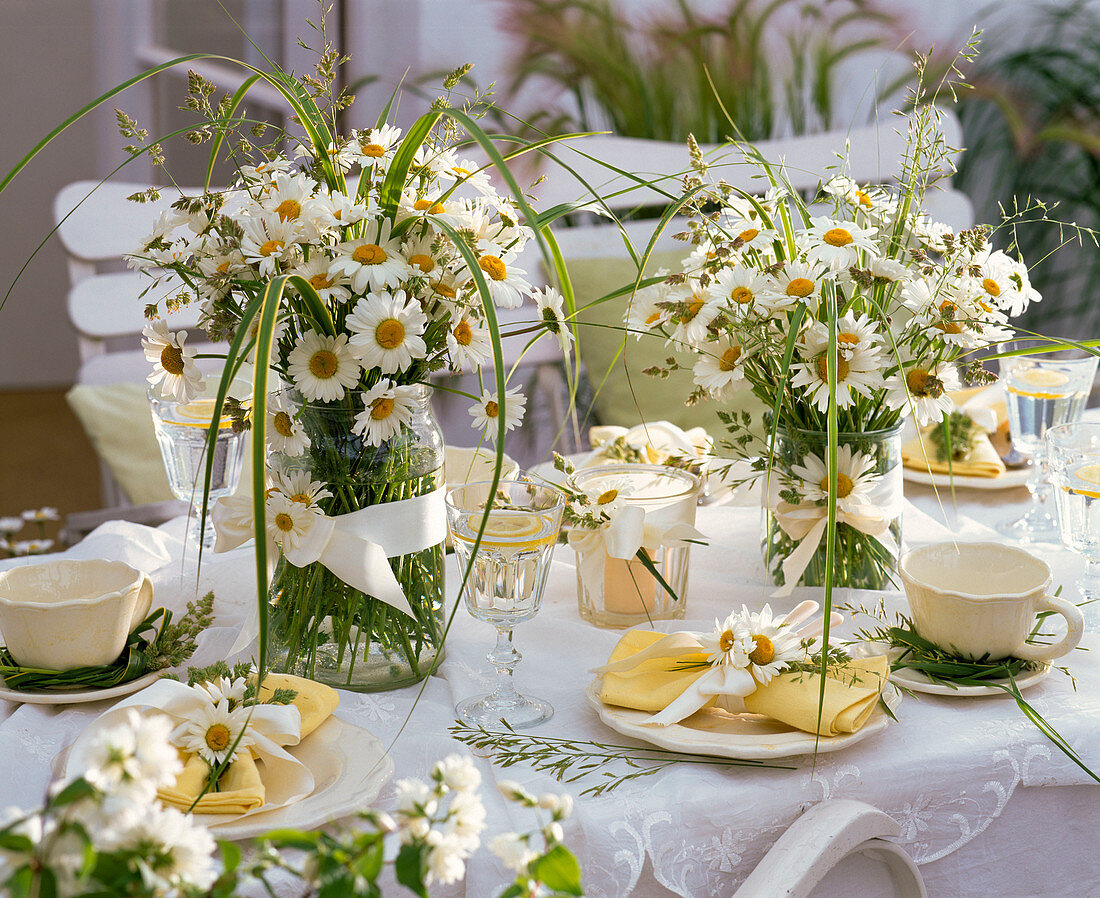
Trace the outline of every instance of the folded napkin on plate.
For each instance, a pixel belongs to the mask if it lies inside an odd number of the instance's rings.
[[[955,460],[950,463],[937,457],[937,448],[928,437],[929,430],[904,444],[901,451],[903,466],[936,474],[994,478],[1004,474],[1006,469],[1003,462],[985,433],[975,434],[971,448],[970,457],[965,460]]]
[[[713,442],[706,432],[699,426],[686,431],[667,421],[656,421],[638,425],[629,429],[619,426],[605,425],[592,427],[589,434],[590,443],[596,451],[594,455],[584,466],[617,463],[622,459],[605,457],[604,450],[620,438],[624,439],[626,445],[642,454],[650,464],[662,464],[674,457],[693,459],[701,457],[710,451]]]
[[[238,756],[222,774],[218,791],[203,794],[210,771],[209,765],[199,757],[181,752],[184,768],[173,787],[160,789],[157,796],[164,804],[201,814],[230,814],[241,815],[264,805],[267,793],[254,754],[250,752]],[[292,703],[301,716],[299,740],[305,738],[330,716],[340,702],[338,692],[325,684],[285,674],[267,673],[259,693],[260,700],[268,698],[276,688],[292,689],[298,692]]]
[[[878,700],[888,672],[888,661],[884,655],[829,668],[826,679],[825,702],[821,709],[821,726],[817,727],[820,679],[817,673],[789,672],[780,674],[742,698],[721,696],[711,700],[706,706],[718,705],[735,712],[743,710],[767,716],[798,729],[827,736],[856,732],[866,723]],[[650,658],[625,673],[607,672],[603,674],[600,697],[603,703],[651,712],[661,711],[712,668],[708,665],[682,670],[671,669],[678,662],[707,662],[703,652],[687,652],[674,660],[667,658]],[[666,634],[637,629],[626,632],[610,656],[609,663],[620,661],[650,647]]]

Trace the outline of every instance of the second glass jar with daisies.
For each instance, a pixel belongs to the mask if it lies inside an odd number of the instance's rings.
[[[834,586],[878,590],[895,582],[902,537],[903,489],[900,426],[889,429],[859,433],[840,433],[837,440],[836,529],[832,582]],[[786,591],[795,586],[821,586],[825,584],[829,490],[828,435],[822,432],[778,428],[767,484],[767,501],[764,508],[762,548],[764,563],[776,585]]]
[[[359,398],[349,393],[344,401],[314,404],[286,395],[272,418],[273,429],[309,443],[303,454],[273,457],[271,467],[281,492],[297,504],[318,507],[333,524],[318,534],[312,526],[305,540],[281,556],[271,584],[269,618],[272,669],[303,675],[345,690],[377,691],[405,686],[426,677],[441,650],[444,585],[443,438],[431,410],[429,388],[418,385],[412,390],[405,425],[381,446],[369,445],[355,427]],[[286,509],[286,526],[292,526],[293,507]],[[279,509],[272,509],[273,526],[279,527]],[[351,584],[372,584],[375,594]]]

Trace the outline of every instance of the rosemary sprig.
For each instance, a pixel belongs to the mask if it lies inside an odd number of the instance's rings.
[[[558,782],[572,783],[581,781],[588,777],[598,777],[599,781],[580,792],[581,796],[601,796],[628,782],[651,775],[675,763],[690,763],[713,766],[791,769],[795,767],[754,760],[736,759],[707,755],[697,755],[654,747],[639,747],[588,741],[529,736],[508,728],[504,731],[491,731],[481,727],[471,727],[457,722],[448,730],[453,738],[481,752],[487,752],[492,762],[503,768],[526,762],[539,771],[552,774]],[[603,769],[618,762],[630,769],[625,774]]]

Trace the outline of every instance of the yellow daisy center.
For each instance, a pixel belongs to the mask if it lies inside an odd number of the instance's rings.
[[[325,273],[318,273],[309,278],[310,285],[316,290],[321,290],[326,289],[332,286],[333,282],[329,279]]]
[[[873,203],[869,195],[863,191],[857,190],[856,193],[858,204],[869,208],[873,206]]]
[[[473,334],[471,326],[466,320],[462,320],[453,330],[453,334],[457,343],[463,346],[469,346],[472,342],[473,338]]]
[[[658,311],[651,314],[645,319],[645,323],[647,326],[651,326],[659,320],[662,314]]]
[[[284,438],[290,438],[293,434],[293,423],[289,414],[284,411],[280,411],[275,414],[273,421],[274,430]]]
[[[494,418],[498,417],[499,411],[498,403],[492,400],[490,400],[485,403],[484,409],[487,417]]]
[[[274,521],[276,528],[285,533],[292,531],[294,527],[294,522],[292,516],[285,512],[280,512],[275,517]]]
[[[183,375],[185,368],[184,357],[181,349],[176,344],[168,344],[163,347],[160,359],[161,365],[168,374],[178,376]]]
[[[753,650],[749,655],[749,658],[752,663],[763,666],[772,662],[775,657],[775,650],[774,645],[768,637],[761,635],[754,635],[755,646]]]
[[[692,321],[700,312],[704,305],[703,299],[695,299],[687,304],[686,310],[680,315],[679,320],[681,324],[686,324]]]
[[[755,239],[760,233],[758,229],[753,228],[749,228],[739,234],[737,239],[744,243],[748,243]]]
[[[215,752],[222,752],[229,748],[232,742],[232,733],[226,725],[221,723],[215,723],[208,728],[204,736],[204,740],[208,748]]]
[[[265,242],[260,248],[260,254],[265,257],[269,257],[281,251],[285,246],[284,241],[273,239]]]
[[[310,496],[304,493],[299,493],[290,497],[291,501],[307,506],[311,504],[312,500]]]
[[[788,282],[786,289],[786,295],[803,298],[809,296],[814,292],[815,286],[812,280],[805,278],[795,278]]]
[[[480,268],[488,274],[493,279],[498,281],[505,280],[507,276],[507,269],[505,263],[497,256],[486,254],[481,257],[478,262]]]
[[[988,295],[995,297],[999,296],[1001,293],[1001,289],[996,281],[991,278],[984,278],[981,285]]]
[[[309,370],[313,376],[322,379],[328,379],[334,376],[338,368],[338,359],[334,352],[330,350],[318,350],[310,357],[309,364]]]
[[[954,321],[954,316],[958,309],[957,305],[949,300],[944,300],[939,307],[940,314],[944,316],[943,320],[937,324],[938,328],[945,333],[954,334],[962,333],[962,327]]]
[[[455,298],[457,294],[454,288],[440,280],[433,284],[433,290],[438,294],[444,297],[451,299]]]
[[[823,236],[825,243],[835,247],[843,247],[853,243],[853,238],[850,232],[843,228],[833,228],[825,232]]]
[[[408,258],[409,263],[417,268],[424,273],[428,273],[435,269],[436,264],[434,260],[431,256],[424,254],[414,254]]]
[[[377,158],[384,156],[386,151],[384,147],[376,143],[371,143],[361,146],[361,154],[368,157]]]
[[[837,383],[843,382],[848,376],[850,372],[850,367],[848,362],[842,357],[838,355],[836,359],[836,377]],[[815,364],[816,372],[823,382],[828,382],[828,362],[826,353],[823,353],[817,357]]]
[[[861,340],[858,335],[848,332],[837,334],[837,340],[838,344],[842,344],[850,346],[857,346]]]
[[[416,211],[426,211],[430,214],[437,214],[445,212],[445,207],[443,203],[436,201],[434,202],[425,198],[421,198],[414,202],[413,207]]]
[[[719,361],[719,370],[723,372],[729,372],[734,370],[742,351],[741,346],[732,346],[724,351]]]
[[[228,273],[230,264],[228,259],[220,263],[215,269],[218,274],[224,274]]]
[[[467,178],[471,176],[471,172],[469,170],[459,166],[455,166],[451,169],[455,174],[463,178]]]
[[[371,403],[371,409],[370,416],[372,420],[378,421],[383,420],[392,414],[394,407],[394,399],[385,397],[380,397],[375,399]]]
[[[906,376],[906,381],[910,394],[919,398],[939,398],[944,393],[944,387],[942,381],[926,370],[914,367]]]
[[[734,646],[736,642],[735,635],[732,630],[727,629],[720,635],[719,645],[722,652],[729,652]]]
[[[365,265],[370,265],[379,264],[383,262],[387,259],[387,255],[384,249],[376,244],[365,244],[356,248],[352,254],[352,259],[358,263]]]
[[[617,498],[619,490],[612,488],[600,494],[600,495],[596,500],[597,505],[605,505],[614,501]]]
[[[754,299],[754,295],[752,291],[746,287],[742,286],[735,287],[730,295],[730,299],[734,302],[742,305],[751,303]]]
[[[405,338],[405,329],[402,323],[393,317],[384,320],[377,325],[375,332],[375,338],[378,345],[384,349],[392,350],[401,345]]]
[[[847,498],[851,493],[854,487],[854,484],[850,477],[839,471],[837,477],[837,497],[840,499]],[[821,491],[827,494],[829,490],[829,479],[827,475],[819,483],[819,487]]]
[[[294,220],[298,218],[301,212],[301,207],[300,203],[292,199],[286,199],[275,210],[282,221]]]

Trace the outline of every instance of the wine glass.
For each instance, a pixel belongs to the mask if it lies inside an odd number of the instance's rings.
[[[203,519],[202,511],[208,432],[213,417],[218,381],[217,377],[208,377],[200,395],[185,402],[162,396],[157,386],[149,387],[148,394],[155,432],[172,493],[179,499],[191,503],[189,534],[191,540],[209,550],[215,544],[216,534],[211,522]],[[219,497],[231,495],[237,488],[241,471],[244,447],[244,432],[234,430],[230,419],[223,408],[215,443],[209,495],[210,506]],[[248,395],[249,386],[234,381],[229,392],[239,395]]]
[[[464,574],[468,571],[464,592],[465,604],[472,616],[497,627],[497,642],[487,657],[497,670],[497,683],[491,694],[465,699],[456,705],[456,715],[470,726],[489,726],[503,722],[513,728],[528,727],[551,718],[554,709],[548,701],[518,694],[512,676],[522,656],[513,646],[513,628],[538,613],[566,500],[560,491],[522,479],[501,480],[490,503],[491,482],[477,482],[454,488],[446,496],[448,525]]]
[[[1049,428],[1078,420],[1086,405],[1097,368],[1097,357],[1083,350],[1069,348],[1049,352],[1003,358],[1000,362],[1001,379],[1004,385],[1012,445],[1031,461],[1031,474],[1027,484],[1034,500],[1025,516],[998,526],[999,532],[1012,538],[1030,542],[1057,542],[1059,538],[1058,524],[1052,508],[1046,458],[1042,448],[1044,435]],[[1023,349],[1050,344],[1035,340],[1010,343],[1011,348]]]
[[[1087,632],[1096,632],[1100,627],[1100,423],[1076,422],[1053,427],[1045,435],[1047,461],[1054,489],[1062,543],[1086,557],[1085,574],[1075,583],[1081,598],[1087,604],[1084,613]]]

